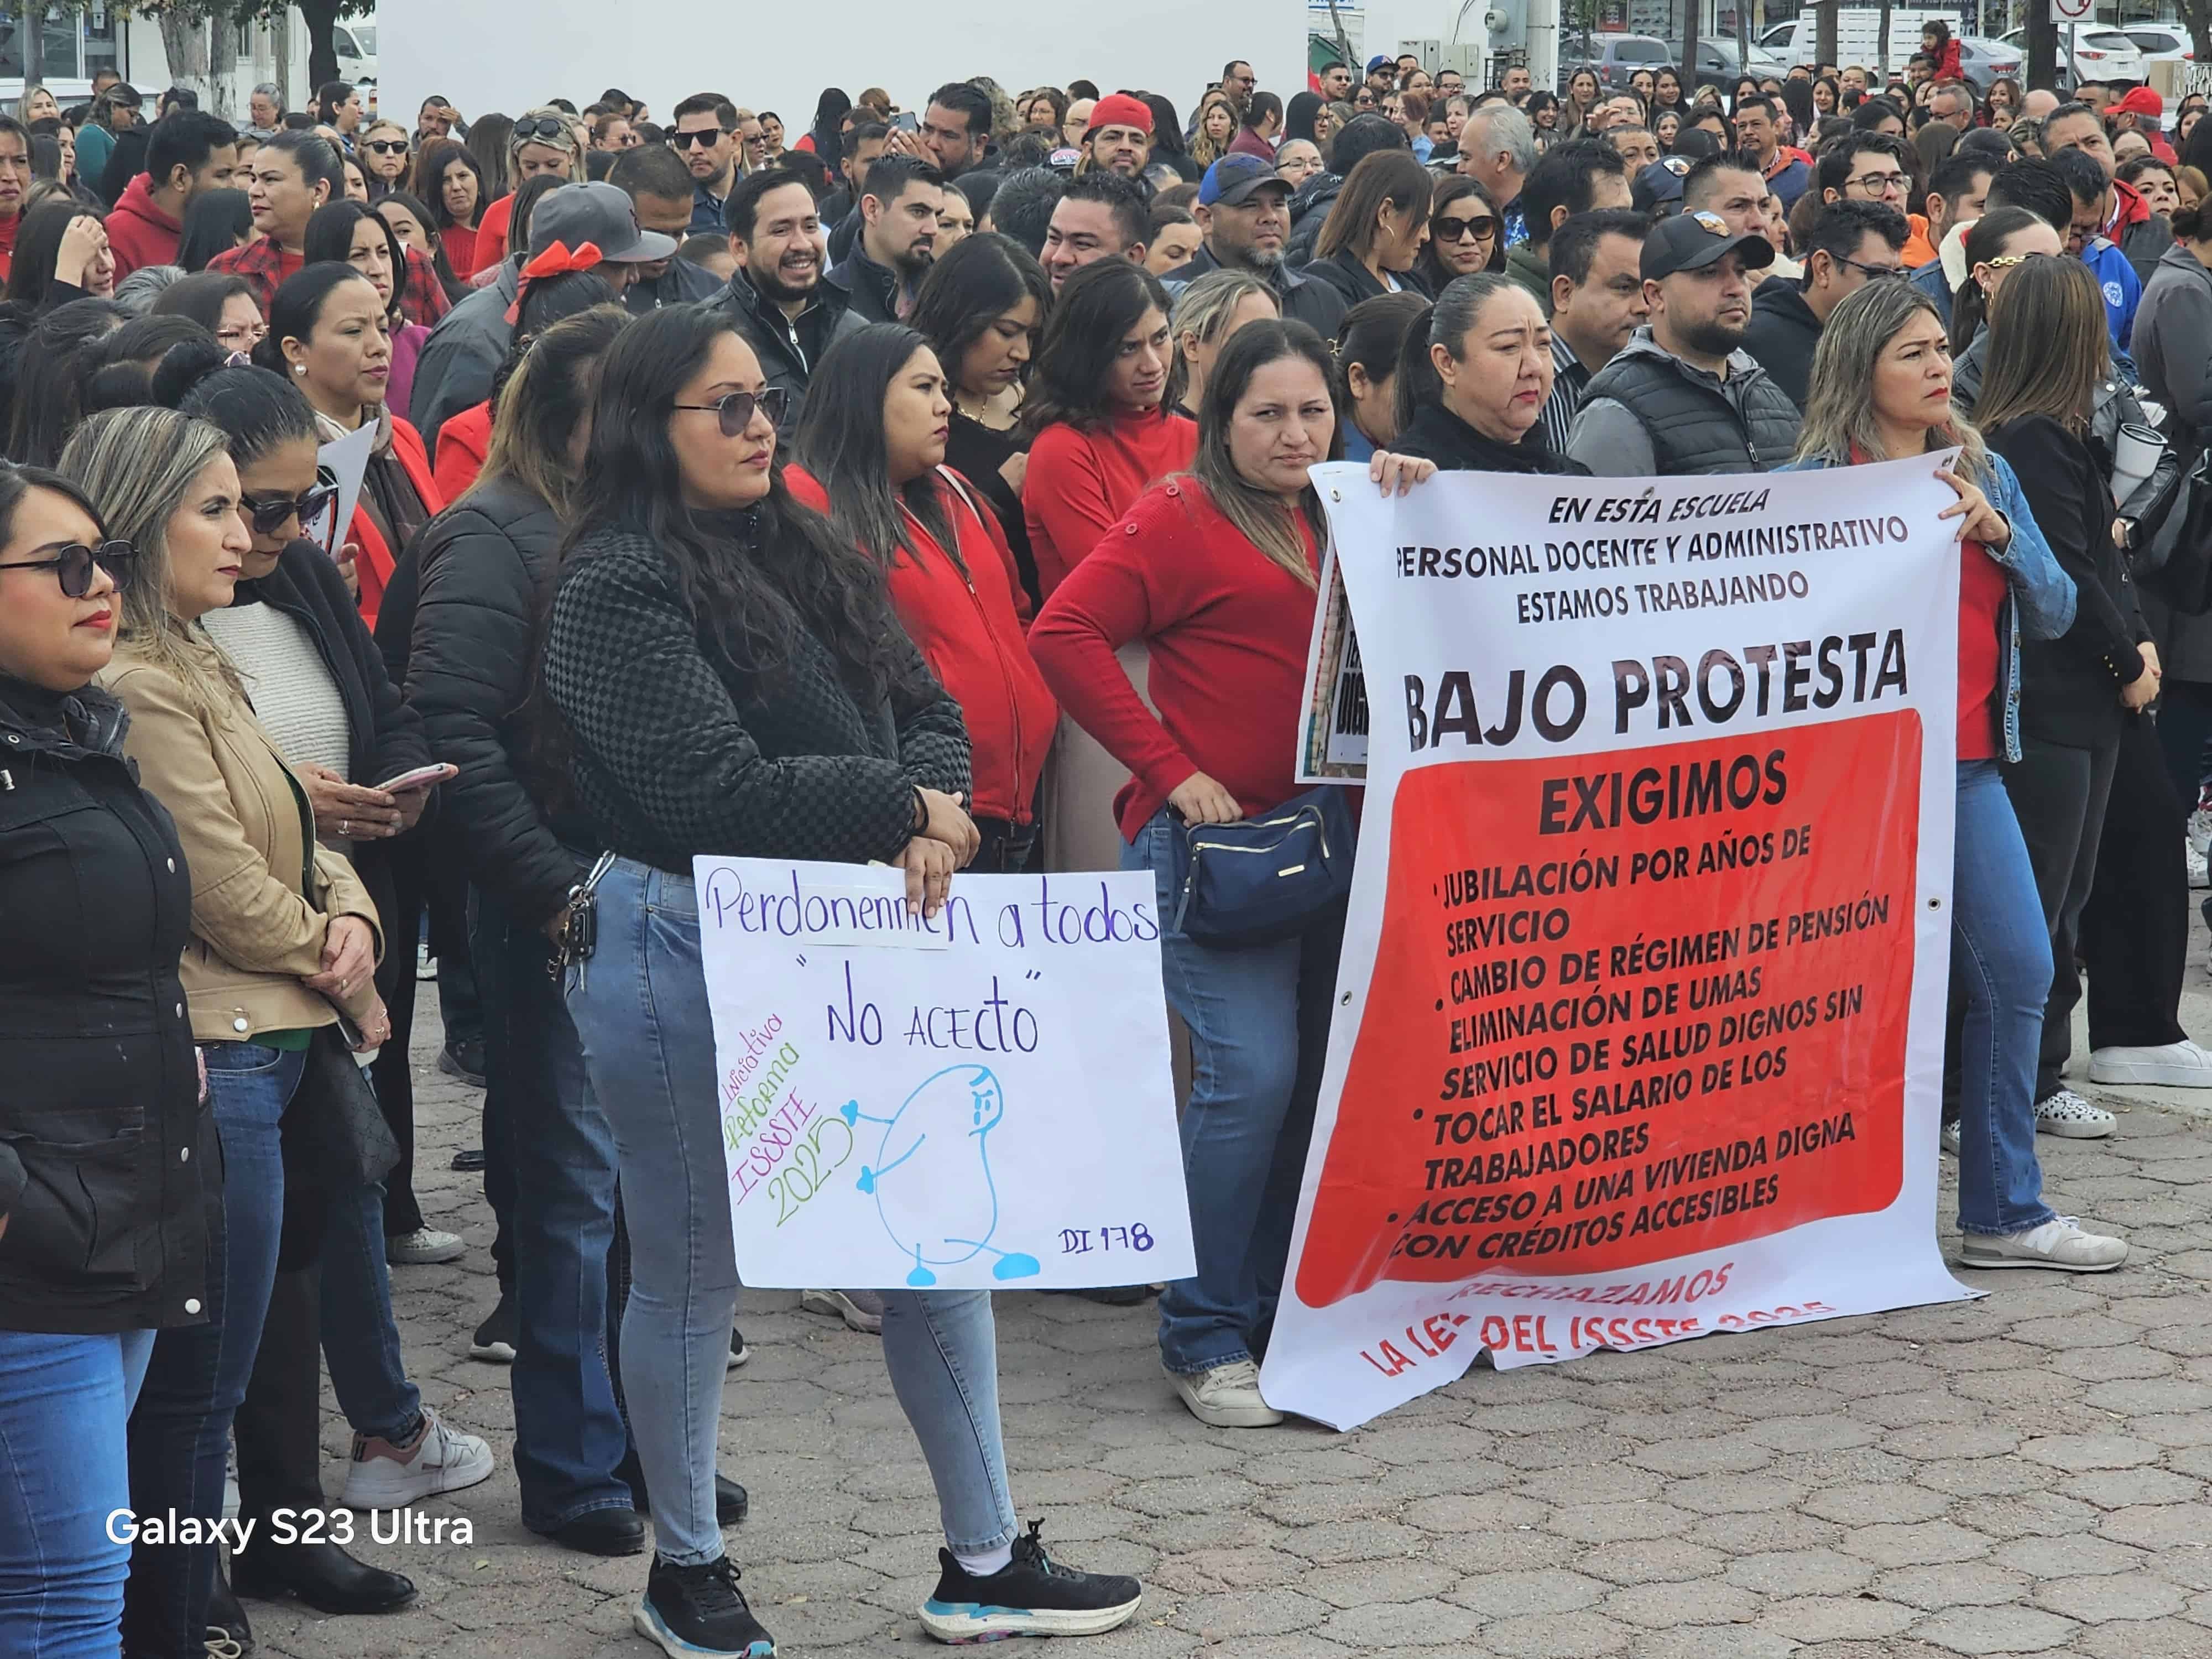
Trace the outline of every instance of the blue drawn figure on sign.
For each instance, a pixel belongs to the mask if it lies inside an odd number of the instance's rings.
[[[889,1237],[915,1263],[905,1281],[912,1288],[928,1288],[939,1282],[931,1267],[963,1264],[987,1253],[998,1257],[992,1272],[1000,1281],[1030,1277],[1042,1271],[1035,1256],[999,1249],[991,1243],[1000,1217],[988,1139],[1004,1118],[1003,1087],[988,1067],[964,1064],[941,1070],[923,1081],[888,1119],[862,1113],[854,1101],[840,1109],[848,1127],[864,1120],[884,1127],[874,1163],[862,1166],[858,1189],[874,1197]]]

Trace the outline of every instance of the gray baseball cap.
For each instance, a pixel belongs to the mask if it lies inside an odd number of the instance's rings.
[[[559,185],[539,200],[531,216],[530,254],[533,258],[558,242],[574,251],[587,242],[597,246],[605,262],[626,264],[659,261],[674,256],[678,245],[672,237],[641,228],[631,198],[623,190],[602,181]]]

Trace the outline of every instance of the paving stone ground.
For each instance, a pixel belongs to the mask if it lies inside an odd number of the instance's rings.
[[[1079,1648],[1097,1659],[1345,1659],[1413,1650],[1468,1659],[1950,1659],[1950,1656],[2078,1655],[2091,1659],[2212,1659],[2212,1101],[2175,1091],[2089,1090],[2122,1115],[2118,1136],[2101,1143],[2039,1142],[2053,1202],[2127,1233],[2136,1254],[2116,1274],[1965,1273],[1984,1299],[1467,1377],[1349,1436],[1305,1425],[1260,1431],[1208,1431],[1176,1405],[1157,1365],[1152,1310],[1105,1310],[1074,1298],[1006,1293],[998,1302],[1005,1429],[1018,1506],[1073,1562],[1145,1577],[1148,1600],[1134,1624]],[[492,1439],[502,1467],[489,1482],[416,1513],[472,1522],[475,1542],[363,1544],[362,1555],[415,1577],[419,1602],[389,1619],[322,1620],[298,1608],[249,1603],[264,1653],[283,1659],[635,1659],[653,1650],[629,1632],[646,1558],[605,1561],[559,1551],[520,1526],[506,1370],[467,1358],[468,1334],[495,1303],[489,1210],[449,1153],[476,1139],[478,1096],[437,1073],[434,1000],[418,1035],[419,1194],[432,1223],[465,1235],[471,1252],[453,1267],[395,1269],[394,1298],[410,1374],[451,1420]],[[935,1650],[913,1615],[933,1583],[939,1525],[927,1479],[870,1339],[799,1311],[793,1295],[747,1292],[740,1320],[755,1356],[726,1389],[722,1466],[750,1488],[753,1516],[728,1539],[757,1608],[790,1655],[846,1658]],[[2212,1038],[2201,935],[2184,1023]],[[326,1491],[339,1491],[347,1433],[326,1394]],[[1947,1159],[1943,1243],[1955,1245]]]

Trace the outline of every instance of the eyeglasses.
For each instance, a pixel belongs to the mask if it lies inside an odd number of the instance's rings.
[[[750,426],[756,410],[766,415],[771,423],[780,428],[783,423],[791,398],[787,387],[770,387],[758,393],[732,392],[712,404],[696,405],[677,404],[674,409],[718,414],[721,434],[728,439],[742,435]]]
[[[2022,264],[2033,258],[2051,257],[2038,252],[2029,252],[2002,255],[1983,263],[1984,268],[1992,270],[2006,270]]]
[[[695,147],[705,148],[729,137],[734,128],[719,128],[673,132],[669,137],[669,142],[678,151]]]
[[[227,326],[217,331],[215,337],[218,343],[236,351],[248,351],[269,332],[266,323],[258,322]]]
[[[1887,266],[1873,265],[1840,256],[1832,256],[1836,264],[1855,270],[1870,279],[1884,279],[1905,276],[1911,273],[1903,265]]]
[[[511,140],[517,144],[526,142],[558,142],[564,148],[573,142],[573,130],[558,117],[525,118],[515,122]]]
[[[130,586],[137,550],[127,540],[106,540],[93,547],[76,543],[60,547],[52,558],[0,565],[0,571],[13,569],[54,569],[63,596],[75,599],[85,599],[91,590],[94,563],[107,573],[118,592]]]
[[[1431,230],[1433,238],[1440,241],[1457,242],[1462,240],[1494,239],[1498,229],[1498,220],[1490,216],[1462,217],[1445,214],[1432,220]]]
[[[272,535],[296,516],[302,523],[314,520],[335,500],[339,492],[336,485],[318,484],[295,498],[289,496],[266,498],[240,495],[240,506],[255,533],[265,536]]]
[[[1863,174],[1845,179],[1845,186],[1857,188],[1870,194],[1885,194],[1906,191],[1909,185],[1908,177],[1902,172],[1894,171],[1887,173]]]
[[[410,147],[406,140],[384,141],[370,140],[366,142],[364,148],[374,153],[388,155],[405,154]]]

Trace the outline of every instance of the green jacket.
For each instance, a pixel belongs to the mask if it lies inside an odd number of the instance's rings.
[[[1536,298],[1545,317],[1548,319],[1553,312],[1547,256],[1524,242],[1510,246],[1507,252],[1504,275],[1526,289]]]

